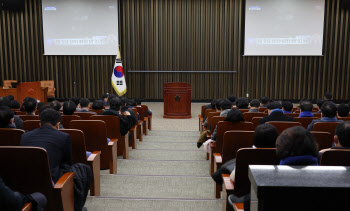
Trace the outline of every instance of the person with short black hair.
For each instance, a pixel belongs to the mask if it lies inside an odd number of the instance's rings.
[[[227,116],[228,112],[230,111],[232,107],[232,102],[227,99],[219,101],[219,105],[220,109],[219,110],[221,111],[220,116]],[[205,128],[206,127],[208,126],[208,118],[206,118],[203,124]],[[216,131],[212,132],[215,133],[216,133]]]
[[[10,101],[10,102],[14,100],[14,96],[13,95],[9,95],[5,97]]]
[[[279,135],[278,131],[275,126],[274,126],[270,124],[261,124],[263,125],[258,125],[256,129],[255,128],[254,139],[254,146],[252,147],[259,148],[275,148],[275,144],[276,140]]]
[[[235,102],[238,109],[249,109],[248,104],[249,106],[249,102],[246,98],[242,97],[237,99],[236,100]]]
[[[98,115],[97,114],[96,112],[89,111],[89,106],[90,102],[89,99],[85,98],[82,98],[80,101],[79,106],[81,110],[78,112],[82,112],[93,113],[94,115]]]
[[[80,112],[81,109],[79,108],[80,98],[78,97],[73,97],[69,100],[72,102],[77,106],[76,111],[79,112]]]
[[[137,106],[135,99],[129,99],[129,106],[134,107],[132,106]]]
[[[321,109],[322,105],[327,101],[324,99],[321,98],[317,99],[316,103],[318,107],[319,111],[315,113],[321,113]]]
[[[231,101],[232,105],[235,105],[235,100],[236,102],[237,97],[233,95],[232,95],[227,98],[227,99]]]
[[[248,113],[252,113],[252,112],[254,113],[259,112],[260,102],[258,99],[254,99],[250,101],[249,107],[250,111],[249,109]]]
[[[12,100],[10,103],[10,108],[13,109],[20,109],[20,103],[16,100]]]
[[[261,104],[260,107],[267,107],[268,103],[269,105],[270,100],[268,96],[265,96],[261,98],[260,100]]]
[[[14,112],[8,107],[0,107],[0,128],[16,128],[14,124]]]
[[[122,102],[119,98],[115,97],[109,101],[110,109],[102,112],[101,115],[111,115],[118,116],[120,120],[120,132],[122,136],[123,136],[128,133],[128,131],[135,125],[131,124],[133,123],[133,118],[129,112],[127,111],[126,111],[123,113],[121,113],[120,109],[121,111]],[[125,116],[125,117],[123,116],[124,114]]]
[[[34,98],[30,97],[28,97],[24,99],[23,105],[25,112],[26,110],[26,115],[35,115],[36,105],[37,107],[37,102]]]
[[[63,105],[63,115],[73,115],[76,110],[76,106],[74,102],[70,101],[66,101]]]
[[[318,149],[317,144],[312,134],[304,128],[300,126],[285,129],[277,139],[276,144],[276,154],[280,161],[280,165],[301,165],[305,166],[307,165],[311,165],[318,166],[318,161],[317,157],[318,155]]]
[[[327,101],[331,101],[332,99],[332,93],[330,92],[326,92],[324,96],[324,99]]]
[[[14,115],[14,119],[13,123],[17,130],[18,129],[23,129],[23,121],[18,115]],[[10,103],[11,103],[8,98],[4,97],[0,97],[0,107],[6,107],[10,109]]]
[[[95,100],[92,105],[92,109],[95,110],[102,110],[103,108],[103,104],[104,106],[103,102],[105,102],[100,100]]]
[[[339,107],[337,107],[338,113],[338,117],[347,117],[349,114],[350,108],[349,110],[349,105],[348,105],[344,103],[343,103],[337,106]]]
[[[324,149],[320,151],[319,156],[320,159],[321,157],[323,152],[328,150],[331,149],[350,149],[350,122],[348,121],[346,121],[338,124],[335,131],[334,142],[334,146],[328,149]]]
[[[337,114],[337,109],[336,104],[330,101],[328,101],[324,103],[321,108],[322,114],[322,116],[320,120],[314,120],[309,124],[307,129],[310,131],[314,130],[313,129],[313,125],[318,122],[343,122],[343,120],[337,120],[336,116]]]
[[[300,107],[300,113],[298,117],[314,117],[313,112],[312,114],[313,105],[311,101],[305,100],[301,102]]]
[[[37,110],[40,111],[41,107],[45,105],[45,103],[43,102],[39,102],[37,105]]]
[[[290,116],[284,115],[281,104],[277,102],[272,102],[267,105],[268,114],[270,115],[263,117],[263,118],[259,120],[259,124],[263,124],[270,121],[290,121],[294,122],[295,120],[295,118]]]
[[[282,104],[282,109],[284,114],[287,113],[292,113],[293,105],[290,101],[283,101]]]
[[[111,100],[117,97],[116,95],[112,94],[111,93],[108,97],[108,101],[107,102],[109,106],[110,99]]]
[[[120,98],[122,102],[121,111],[121,113],[125,113],[126,111],[130,113],[131,116],[133,121],[132,120],[131,124],[134,125],[137,123],[138,119],[138,118],[134,112],[133,110],[129,109],[130,107],[128,105],[129,101],[126,97],[122,97]]]
[[[51,108],[52,108],[57,111],[60,111],[61,107],[62,107],[60,102],[55,100],[56,101],[52,101],[50,104]]]
[[[103,104],[103,106],[107,105],[109,95],[110,94],[106,93],[102,95],[101,100]]]

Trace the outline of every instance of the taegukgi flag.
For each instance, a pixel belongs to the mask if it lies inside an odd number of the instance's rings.
[[[124,95],[127,91],[127,89],[125,77],[122,64],[120,52],[118,49],[118,54],[116,58],[112,76],[111,80],[112,84],[113,87],[117,94],[120,96]]]

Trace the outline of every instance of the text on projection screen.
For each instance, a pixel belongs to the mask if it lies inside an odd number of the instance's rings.
[[[287,55],[309,55],[322,56],[323,40],[324,20],[325,0],[246,0],[245,34],[244,55],[252,55],[256,56],[263,55],[280,56]]]
[[[117,53],[119,43],[118,38],[118,0],[42,0],[43,25],[44,39],[44,47],[45,55],[116,55]]]

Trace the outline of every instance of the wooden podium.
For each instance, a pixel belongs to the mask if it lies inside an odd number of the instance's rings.
[[[191,85],[186,83],[178,82],[174,82],[176,83],[168,83],[164,85],[164,118],[183,119],[187,118],[191,118]]]
[[[38,82],[28,82],[20,83],[17,87],[17,97],[19,102],[22,103],[24,99],[24,98],[29,97],[39,100],[42,102],[47,103],[47,94],[48,88],[46,87],[41,87],[41,83],[40,81]]]

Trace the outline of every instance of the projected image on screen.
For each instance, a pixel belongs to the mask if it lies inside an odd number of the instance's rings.
[[[42,0],[43,26],[45,55],[116,55],[118,47],[118,0]]]
[[[244,55],[250,55],[322,55],[324,16],[324,10],[325,0],[246,0],[245,36],[245,44]]]

